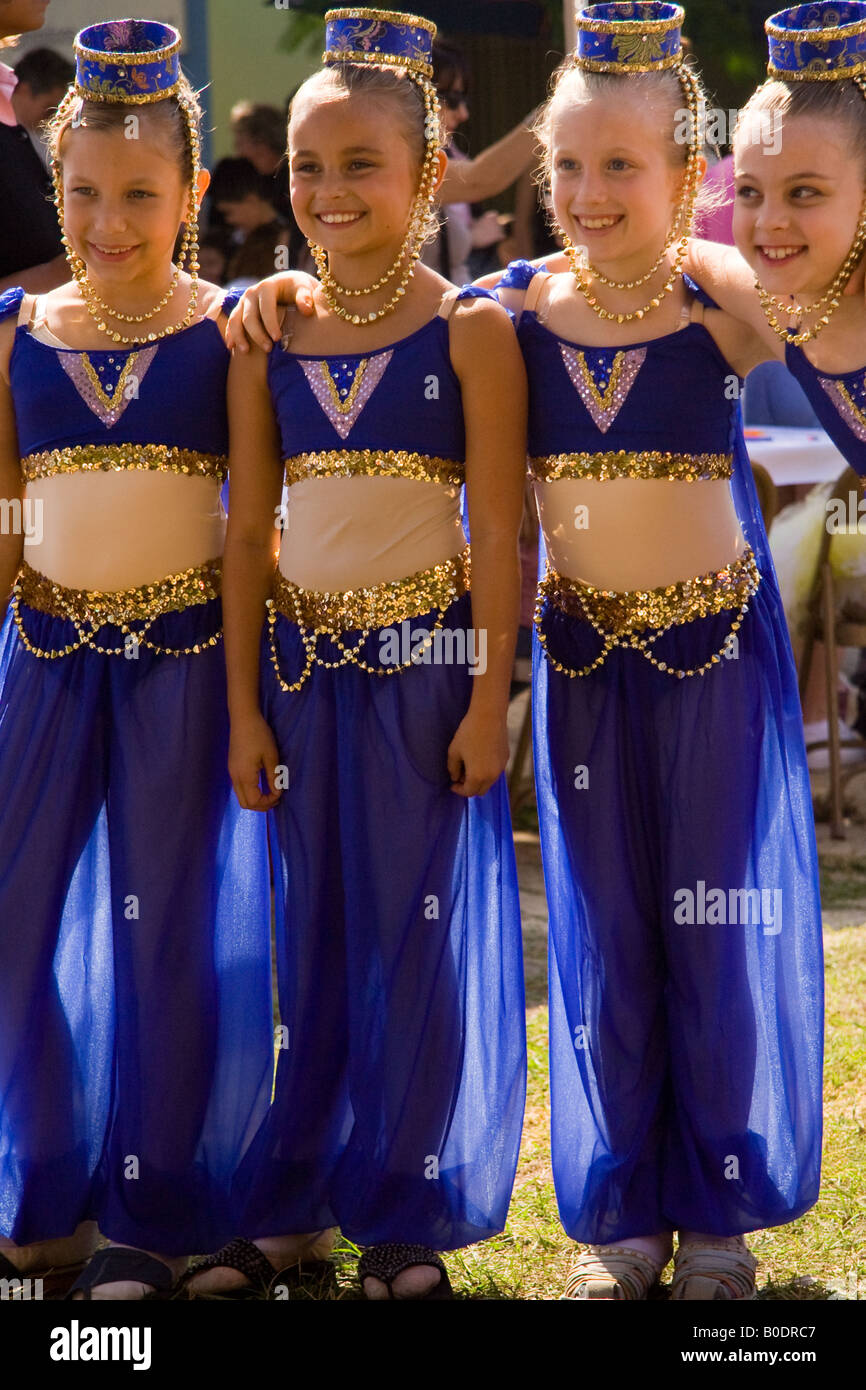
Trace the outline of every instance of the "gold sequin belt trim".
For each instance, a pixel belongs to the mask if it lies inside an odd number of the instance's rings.
[[[391,476],[455,486],[463,485],[465,466],[462,462],[408,451],[336,450],[301,454],[287,458],[284,463],[286,484],[290,486],[294,483],[313,477],[365,475],[370,476]]]
[[[268,601],[268,620],[271,662],[284,692],[299,691],[315,664],[331,670],[352,663],[370,674],[391,675],[417,663],[424,647],[417,648],[408,662],[386,666],[368,664],[359,654],[370,632],[437,610],[437,618],[424,645],[432,645],[435,632],[441,628],[445,612],[452,603],[470,589],[470,551],[468,545],[461,554],[411,576],[350,591],[330,593],[303,589],[285,578],[279,570],[275,572],[272,596]],[[305,651],[305,667],[295,682],[286,682],[280,670],[275,634],[277,618],[281,614],[298,625]],[[342,654],[339,660],[329,661],[317,656],[317,638],[325,634]],[[348,631],[360,631],[359,639],[353,648],[346,647],[341,635]]]
[[[227,475],[228,461],[225,456],[210,454],[159,444],[129,444],[103,445],[99,444],[70,447],[26,455],[21,461],[22,476],[25,482],[60,474],[84,471],[160,471],[209,477],[222,482]]]
[[[678,678],[704,674],[728,652],[732,633],[738,631],[761,580],[753,552],[749,549],[722,570],[647,591],[608,591],[558,574],[549,567],[538,588],[535,613],[535,627],[547,660],[558,671],[571,677],[582,677],[601,666],[615,647],[633,648],[658,669]],[[652,650],[654,643],[670,628],[727,610],[738,610],[722,648],[699,667],[682,669],[657,659]],[[603,640],[603,647],[594,661],[579,670],[562,665],[550,655],[542,625],[544,605],[548,601],[568,615],[588,621]]]
[[[147,637],[150,626],[160,616],[206,602],[220,595],[221,559],[216,559],[150,584],[119,591],[82,590],[59,585],[24,563],[15,586],[12,602],[14,619],[20,637],[27,650],[38,657],[54,659],[71,654],[85,646],[102,655],[123,655],[130,657],[138,643],[157,653],[178,656],[196,653],[216,645],[221,638],[221,629],[203,641],[184,648],[168,648],[151,642]],[[32,643],[25,630],[20,609],[21,604],[43,613],[69,621],[75,626],[78,640],[59,649],[45,650]],[[105,648],[95,644],[95,638],[101,627],[108,624],[118,627],[127,639],[117,648]],[[144,621],[145,628],[133,630],[129,623]]]
[[[731,454],[704,454],[692,455],[661,452],[632,452],[621,450],[612,452],[567,454],[533,457],[529,460],[529,475],[539,481],[550,482],[565,478],[590,478],[605,480],[624,477],[642,479],[664,479],[690,482],[702,480],[728,479],[732,476],[733,458]]]

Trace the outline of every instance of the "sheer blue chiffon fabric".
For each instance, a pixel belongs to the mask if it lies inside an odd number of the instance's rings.
[[[288,695],[279,688],[266,646],[262,654],[264,715],[274,731],[290,783],[272,817],[271,845],[276,884],[277,957],[282,1034],[273,1104],[239,1176],[247,1202],[244,1229],[250,1236],[314,1230],[336,1224],[355,1243],[418,1242],[440,1250],[466,1246],[503,1228],[517,1162],[525,1093],[525,1029],[519,909],[507,794],[503,778],[484,796],[466,800],[450,790],[446,752],[470,701],[472,678],[464,664],[419,665],[384,678],[349,665],[334,671],[315,665],[301,690]],[[280,615],[274,632],[284,680],[296,680],[305,663],[298,626]],[[445,611],[444,625],[454,632],[471,625],[471,599],[465,594]],[[374,630],[361,644],[362,659],[378,664],[382,633]],[[411,619],[413,632],[432,627],[435,613]],[[338,661],[340,653],[320,637],[321,658]],[[362,634],[347,633],[342,641],[354,649]]]
[[[0,1230],[20,1244],[65,1234],[90,1217],[114,1240],[176,1254],[212,1249],[237,1229],[230,1190],[242,1153],[267,1108],[273,1071],[268,939],[269,887],[262,824],[237,806],[226,770],[228,726],[222,646],[180,659],[140,649],[137,661],[82,650],[58,660],[37,659],[19,640],[9,617],[0,640],[0,906]],[[148,633],[153,642],[182,647],[206,640],[220,625],[219,599],[159,617]],[[76,640],[65,620],[21,606],[28,638],[46,649]],[[120,631],[108,625],[97,636],[100,645],[123,643]]]
[[[550,917],[549,966],[553,1168],[560,1214],[568,1235],[583,1242],[607,1243],[678,1228],[728,1236],[793,1220],[817,1201],[820,1174],[823,1005],[821,914],[811,801],[797,685],[788,632],[742,432],[739,407],[732,407],[729,438],[715,444],[733,450],[732,498],[747,542],[754,552],[762,580],[727,656],[704,675],[678,679],[655,668],[635,650],[613,649],[599,668],[576,680],[553,669],[534,635],[534,746],[540,830]],[[699,666],[725,645],[735,613],[725,612],[672,627],[653,643],[654,655],[673,669]],[[540,623],[553,659],[579,670],[597,657],[602,641],[591,625],[545,601]],[[671,353],[681,335],[661,341]]]

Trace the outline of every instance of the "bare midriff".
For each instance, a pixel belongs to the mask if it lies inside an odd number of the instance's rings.
[[[24,560],[33,568],[64,587],[109,591],[138,587],[184,571],[223,555],[226,521],[220,498],[220,483],[216,478],[194,477],[159,471],[120,470],[101,472],[68,472],[27,482],[25,493],[27,508]]]
[[[744,553],[746,546],[727,479],[682,480],[619,478],[561,478],[551,482],[534,482],[541,527],[550,564],[561,574],[597,587],[617,591],[647,590],[719,570]]]
[[[286,523],[280,548],[279,567],[284,577],[299,587],[320,592],[337,593],[408,577],[459,555],[466,545],[460,514],[460,489],[454,486],[394,477],[363,476],[305,478],[288,488]]]

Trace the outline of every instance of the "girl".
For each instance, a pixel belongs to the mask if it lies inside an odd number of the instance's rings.
[[[754,326],[802,385],[820,421],[852,467],[866,474],[866,425],[863,418],[864,376],[862,341],[866,317],[863,258],[866,235],[866,3],[814,4],[787,9],[768,19],[769,79],[750,99],[739,118],[734,144],[736,188],[734,227],[737,246],[748,267],[736,253],[702,243],[695,246],[694,264],[722,305]]]
[[[787,633],[739,424],[739,381],[768,350],[752,330],[723,313],[681,272],[701,169],[698,81],[680,57],[681,8],[666,4],[594,5],[578,16],[578,53],[560,74],[541,128],[555,214],[573,269],[565,274],[525,273],[519,333],[530,381],[529,452],[547,558],[536,611],[535,742],[540,823],[551,926],[550,984],[553,1165],[561,1216],[569,1235],[592,1245],[574,1262],[565,1297],[643,1299],[671,1257],[673,1232],[679,1235],[672,1290],[674,1299],[753,1297],[755,1264],[741,1234],[794,1219],[817,1200],[821,1131],[821,941],[815,850],[798,699]],[[690,141],[676,143],[687,113]]]
[[[527,295],[510,294],[530,375],[530,452],[549,567],[539,597],[535,700],[539,809],[551,921],[551,1050],[554,1174],[565,1229],[592,1249],[575,1261],[567,1297],[644,1298],[679,1240],[672,1291],[676,1299],[748,1297],[754,1292],[754,1264],[741,1233],[794,1219],[817,1199],[820,1148],[821,998],[820,904],[799,705],[785,624],[735,405],[742,376],[768,353],[768,339],[718,310],[676,268],[695,246],[686,239],[699,171],[699,93],[679,59],[682,11],[672,5],[612,5],[580,15],[577,59],[562,71],[542,127],[557,221],[569,244],[589,244],[590,269],[573,254],[574,274],[545,276],[518,264],[507,278]],[[686,113],[692,141],[685,147],[673,138]],[[633,326],[646,320],[651,335],[635,343]]]
[[[272,811],[272,849],[277,872],[281,1032],[275,1099],[241,1173],[248,1237],[211,1256],[190,1284],[199,1291],[271,1280],[278,1264],[313,1255],[333,1225],[367,1248],[358,1271],[368,1298],[449,1297],[450,1285],[438,1252],[480,1240],[503,1228],[516,1164],[525,1084],[523,995],[516,883],[504,782],[506,709],[518,613],[517,539],[522,497],[525,379],[507,315],[487,297],[457,295],[440,276],[415,263],[430,229],[432,199],[443,172],[430,53],[434,25],[412,16],[344,9],[327,15],[325,67],[294,96],[289,131],[292,203],[320,268],[312,318],[297,321],[279,349],[236,359],[230,377],[233,487],[227,552],[226,625],[232,723],[230,767],[241,806]],[[271,548],[284,471],[289,504],[275,573]],[[465,475],[472,536],[472,596],[459,499]]]
[[[221,291],[197,279],[196,212],[208,179],[199,162],[198,106],[178,64],[179,34],[164,24],[133,20],[95,25],[76,39],[76,78],[51,127],[57,204],[74,279],[37,300],[13,289],[0,300],[0,488],[15,525],[0,537],[3,629],[0,722],[0,1230],[19,1245],[66,1234],[92,1216],[112,1244],[93,1258],[71,1296],[130,1297],[170,1288],[187,1252],[208,1247],[231,1229],[230,1188],[241,1153],[267,1107],[271,1067],[267,860],[260,824],[235,806],[225,765],[228,739],[219,592],[224,520],[218,500],[228,451]],[[180,226],[184,242],[176,267],[171,257]]]

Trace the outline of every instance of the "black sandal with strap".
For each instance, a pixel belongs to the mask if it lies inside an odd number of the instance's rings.
[[[252,1241],[237,1236],[216,1252],[191,1264],[178,1282],[178,1289],[186,1289],[189,1297],[246,1298],[260,1296],[268,1291],[275,1278],[274,1266]],[[219,1267],[230,1268],[245,1276],[249,1282],[245,1286],[212,1293],[199,1293],[188,1288],[189,1282],[198,1274]]]
[[[75,1293],[81,1293],[84,1301],[92,1301],[92,1291],[96,1286],[116,1282],[138,1282],[151,1285],[156,1292],[143,1295],[145,1299],[167,1298],[174,1286],[174,1277],[168,1266],[143,1251],[123,1246],[110,1246],[95,1252],[76,1281],[65,1295],[65,1300],[74,1301]]]
[[[396,1301],[392,1285],[397,1276],[406,1269],[419,1266],[431,1266],[439,1271],[441,1276],[438,1283],[411,1301],[427,1301],[453,1299],[453,1292],[447,1271],[438,1253],[426,1246],[396,1243],[387,1243],[366,1248],[358,1264],[358,1276],[362,1286],[365,1278],[370,1277],[376,1278],[386,1285],[389,1298]]]

